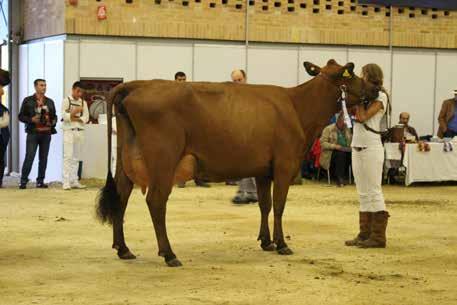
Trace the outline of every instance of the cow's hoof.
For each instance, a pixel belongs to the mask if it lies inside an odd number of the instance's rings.
[[[263,250],[264,251],[269,251],[267,252],[275,251],[276,249],[276,247],[274,243],[272,241],[270,244],[266,245],[261,245],[261,247]]]
[[[182,266],[182,263],[176,258],[166,261],[166,264],[170,267],[178,267]]]
[[[293,253],[293,251],[289,248],[286,246],[286,247],[279,249],[277,249],[277,253],[281,255],[292,255]]]
[[[118,256],[120,259],[127,260],[136,259],[136,257],[132,252],[131,254],[130,250],[125,251],[127,252],[121,253],[118,252]]]

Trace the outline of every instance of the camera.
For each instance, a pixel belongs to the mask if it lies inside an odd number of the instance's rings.
[[[49,113],[46,111],[47,110],[42,108],[41,110],[40,117],[40,124],[45,125],[49,122]]]

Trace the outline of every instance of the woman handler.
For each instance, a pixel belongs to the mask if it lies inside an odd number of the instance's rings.
[[[352,163],[354,176],[360,204],[359,218],[360,232],[353,240],[349,240],[344,243],[348,246],[357,246],[363,248],[382,248],[386,247],[386,230],[389,214],[386,210],[384,198],[381,185],[384,159],[384,151],[380,134],[375,132],[381,130],[381,123],[387,112],[390,112],[389,99],[387,94],[383,86],[383,73],[380,67],[375,64],[367,64],[362,69],[362,77],[364,81],[369,82],[376,86],[378,93],[378,97],[362,105],[358,105],[355,110],[356,121],[354,125],[352,145]]]

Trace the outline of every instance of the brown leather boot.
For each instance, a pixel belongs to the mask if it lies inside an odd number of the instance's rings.
[[[381,211],[373,213],[373,217],[370,236],[367,240],[359,242],[357,246],[361,248],[386,248],[386,230],[388,222],[388,218],[391,217],[387,211]]]
[[[345,241],[345,245],[348,246],[357,246],[359,242],[366,240],[370,237],[371,232],[372,218],[373,213],[369,212],[359,212],[359,221],[360,231],[359,233],[354,239]]]

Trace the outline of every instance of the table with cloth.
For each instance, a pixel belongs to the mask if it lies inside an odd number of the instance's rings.
[[[444,143],[428,143],[430,147],[430,152],[419,151],[417,144],[406,144],[403,165],[406,169],[405,185],[409,185],[416,182],[457,181],[457,143],[455,141],[451,142],[453,150],[448,152],[444,151]],[[400,164],[401,154],[399,143],[384,143],[386,166],[387,168],[396,167],[394,163]]]

